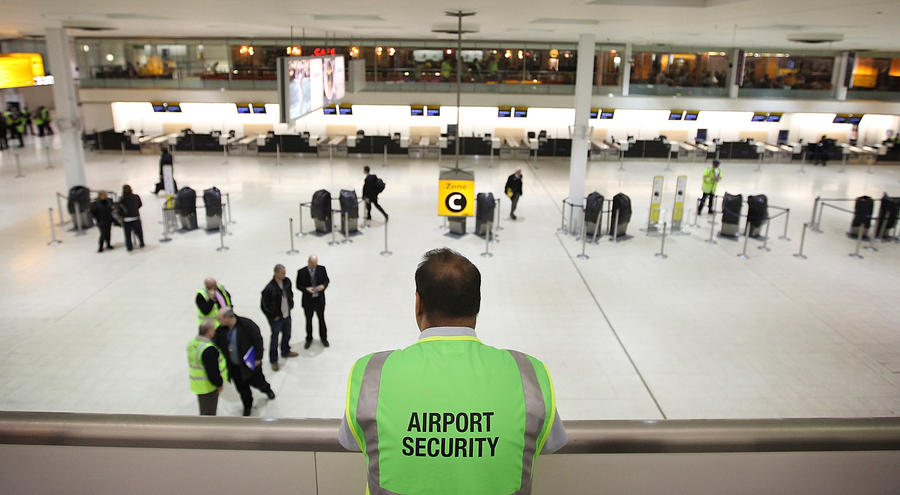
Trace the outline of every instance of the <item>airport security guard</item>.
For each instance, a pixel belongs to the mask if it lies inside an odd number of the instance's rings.
[[[714,211],[715,193],[718,182],[722,179],[720,168],[719,170],[720,160],[713,160],[712,166],[706,169],[703,173],[702,192],[703,194],[698,205],[697,215],[702,214],[702,209],[708,197],[709,200],[708,211],[712,215]]]
[[[417,343],[404,349],[372,353],[358,360],[350,373],[345,414],[338,436],[345,449],[363,451],[368,463],[367,494],[531,493],[534,461],[537,454],[555,452],[567,442],[566,434],[557,412],[550,374],[539,360],[517,351],[499,349],[483,344],[473,331],[480,306],[480,272],[468,259],[446,248],[427,252],[416,272],[416,318],[421,334]]]
[[[206,319],[214,319],[216,328],[218,328],[218,323],[215,319],[219,310],[225,307],[232,307],[232,303],[230,293],[220,284],[213,278],[207,278],[204,282],[204,289],[198,289],[195,299],[195,303],[198,309],[198,322],[202,323]]]
[[[198,398],[200,415],[216,415],[218,396],[224,384],[229,378],[226,362],[221,350],[213,344],[211,340],[215,333],[216,326],[213,320],[206,319],[201,322],[199,328],[199,334],[190,341],[187,347],[187,356],[189,367],[190,389]]]

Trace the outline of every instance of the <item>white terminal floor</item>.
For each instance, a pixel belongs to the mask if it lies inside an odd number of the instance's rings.
[[[87,153],[89,187],[117,190],[127,182],[141,195],[147,249],[125,252],[121,229],[113,229],[114,251],[96,254],[97,229],[82,236],[62,232],[63,245],[49,248],[48,207],[56,207],[54,192],[65,192],[60,157],[52,151],[50,170],[39,145],[32,144],[20,153],[24,178],[16,178],[12,152],[0,153],[0,253],[5,275],[0,283],[1,334],[5,345],[0,365],[0,410],[195,415],[198,406],[188,387],[185,346],[196,332],[195,293],[205,277],[214,276],[232,292],[237,312],[260,323],[268,349],[268,328],[259,308],[259,294],[277,262],[287,265],[290,279],[315,252],[331,276],[326,312],[331,348],[324,349],[318,340],[304,352],[304,320],[300,306],[294,310],[293,345],[301,357],[283,361],[279,372],[263,367],[278,397],[271,402],[255,390],[254,416],[337,418],[342,414],[347,374],[355,359],[369,352],[411,345],[416,339],[413,273],[424,251],[445,245],[467,255],[483,272],[482,309],[476,330],[484,343],[526,351],[546,362],[555,382],[559,411],[564,419],[751,418],[897,416],[900,412],[900,244],[883,242],[857,260],[848,256],[856,244],[845,237],[851,215],[828,209],[822,221],[823,234],[807,234],[805,261],[794,257],[815,196],[900,195],[899,167],[854,165],[841,174],[839,162],[822,167],[764,163],[759,173],[754,162],[724,162],[720,193],[767,194],[770,204],[791,208],[789,242],[781,239],[783,217],[773,221],[768,253],[751,239],[746,260],[737,258],[743,241],[704,242],[710,230],[705,215],[687,236],[670,236],[666,242],[667,260],[654,257],[661,240],[638,231],[647,217],[652,176],[665,175],[663,207],[670,212],[676,175],[687,174],[689,199],[698,196],[703,162],[676,162],[668,172],[663,161],[626,161],[624,173],[615,162],[589,162],[586,191],[629,194],[634,208],[628,242],[587,245],[588,260],[576,259],[582,245],[571,236],[559,234],[561,201],[568,193],[568,159],[542,159],[534,163],[465,158],[461,165],[476,170],[476,191],[491,191],[504,200],[499,242],[492,245],[493,258],[481,257],[486,242],[473,234],[451,238],[436,215],[438,162],[396,156],[384,168],[381,155],[335,159],[285,156],[279,168],[273,156],[232,156],[225,165],[221,154],[175,154],[177,183],[200,191],[214,184],[231,195],[235,223],[225,242],[231,250],[218,253],[219,237],[201,230],[173,234],[173,242],[162,244],[161,199],[148,194],[157,179],[157,155]],[[380,200],[391,216],[389,239],[392,256],[382,256],[384,223],[376,211],[372,225],[349,244],[329,247],[330,236],[295,239],[299,255],[289,256],[288,220],[317,188],[360,190],[366,163],[388,184]],[[518,222],[507,221],[508,201],[501,195],[506,176],[519,166],[525,173]],[[233,386],[227,385],[219,406],[219,415],[239,415],[242,407]],[[313,227],[306,209],[305,230]]]

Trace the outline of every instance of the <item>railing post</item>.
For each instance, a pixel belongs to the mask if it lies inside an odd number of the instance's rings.
[[[125,142],[124,137],[123,135],[123,139],[121,142],[121,163],[125,163],[126,160],[125,155]]]
[[[868,230],[868,226],[866,228],[864,223],[858,227],[858,233],[857,238],[856,247],[854,252],[849,254],[849,256],[857,259],[861,259],[864,257],[859,254],[860,249],[864,232]]]
[[[48,208],[50,228],[51,234],[51,241],[47,244],[54,247],[59,245],[63,241],[57,240],[55,232],[55,227],[53,219],[53,207]]]
[[[343,232],[344,238],[341,242],[346,244],[354,242],[349,237],[349,224],[348,226],[349,218],[349,212],[342,212],[342,216]]]
[[[74,222],[76,230],[76,235],[79,236],[84,235],[82,228],[81,213],[79,203],[75,201],[74,205],[75,213]]]
[[[816,232],[822,232],[818,229],[818,225],[816,223],[816,217],[817,211],[820,207],[820,196],[816,196],[814,203],[811,220],[808,225],[811,231]]]
[[[230,193],[226,192],[225,197],[226,195],[226,202],[228,217],[228,222],[226,222],[230,224],[234,224],[237,222],[233,220],[232,213],[230,197]]]
[[[64,224],[63,211],[60,200],[62,196],[58,193],[56,193],[57,209],[59,213],[59,224],[58,224],[61,228]]]
[[[771,250],[767,245],[769,234],[770,220],[767,216],[766,221],[766,227],[764,235],[764,241],[762,246],[758,247],[758,249],[767,252],[771,251]]]
[[[387,220],[385,221],[384,232],[384,250],[380,252],[380,255],[385,256],[389,256],[393,253],[392,252],[388,250],[388,227],[389,221]]]
[[[158,240],[163,243],[168,242],[172,240],[168,235],[168,224],[167,213],[165,203],[161,208],[163,228],[163,238]]]
[[[302,219],[303,217],[302,213],[303,209],[303,204],[302,202],[298,202],[298,209],[299,227],[298,231],[295,236],[299,238],[304,236],[303,229]]]
[[[385,144],[383,148],[383,166],[386,167],[387,167],[388,163],[387,154],[387,144]]]
[[[712,217],[710,223],[710,233],[709,238],[704,242],[711,244],[717,244],[717,242],[714,238],[714,231],[716,224],[716,212],[714,208],[713,210]]]
[[[562,200],[561,217],[561,225],[557,232],[566,232],[565,219],[565,207],[567,200],[567,198],[566,198]]]
[[[618,233],[618,222],[619,212],[617,209],[613,218],[613,222],[610,226],[613,244],[617,243]]]
[[[793,256],[800,259],[807,259],[807,256],[803,253],[804,247],[805,242],[806,232],[808,228],[808,223],[804,223],[802,229],[800,245],[799,252],[794,254]]]
[[[287,251],[286,254],[289,255],[297,254],[299,252],[295,249],[294,244],[293,222],[293,218],[289,218],[289,230],[290,246],[290,250]]]
[[[495,199],[496,209],[496,230],[498,231],[503,230],[503,229],[500,224],[501,216],[501,198],[499,197]]]
[[[602,230],[602,218],[603,208],[601,203],[601,208],[599,209],[597,217],[595,223],[595,227],[592,239],[592,243],[596,244],[598,232]]]
[[[224,240],[226,228],[225,223],[220,221],[219,224],[219,228],[220,246],[216,250],[220,252],[228,250],[230,248],[224,245]]]
[[[488,222],[487,229],[485,236],[486,244],[485,248],[485,252],[481,253],[481,257],[492,257],[493,255],[489,250],[491,241],[492,233],[493,221]]]
[[[790,210],[789,208],[785,210],[786,220],[785,218],[784,230],[783,235],[778,238],[786,241],[790,241],[790,238],[787,236],[788,232],[788,228],[790,216]]]
[[[336,241],[336,238],[335,227],[333,224],[333,216],[334,210],[332,210],[331,218],[332,222],[331,228],[332,232],[332,240],[327,244],[330,246],[335,246],[340,244],[340,242]]]
[[[581,234],[582,246],[582,250],[580,254],[575,257],[586,260],[590,257],[585,253],[586,245],[586,240],[587,236],[586,231],[586,215],[582,215],[582,225]]]
[[[280,141],[276,141],[276,166],[280,166],[280,149],[281,151]]]
[[[668,256],[664,252],[667,229],[667,221],[664,221],[661,239],[661,244],[659,253],[655,253],[655,257],[658,257],[665,260]]]

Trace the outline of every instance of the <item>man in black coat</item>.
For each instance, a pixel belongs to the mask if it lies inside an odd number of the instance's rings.
[[[254,387],[265,393],[269,399],[274,399],[276,395],[262,373],[261,358],[264,351],[263,340],[258,326],[248,318],[236,316],[231,308],[226,308],[218,312],[217,319],[220,325],[216,332],[213,342],[223,351],[228,364],[229,378],[234,383],[243,403],[243,416],[250,416],[253,398],[250,386]]]
[[[98,251],[96,252],[103,252],[105,244],[108,249],[113,249],[111,242],[111,227],[113,223],[119,224],[113,216],[113,203],[108,197],[106,192],[100,191],[97,198],[90,206],[90,213],[95,219],[100,233]]]
[[[362,190],[362,194],[366,207],[366,220],[371,220],[371,209],[372,203],[382,213],[386,222],[388,219],[388,215],[380,205],[378,202],[378,195],[383,191],[384,185],[383,181],[380,181],[376,175],[370,173],[370,166],[364,166],[364,173],[366,174]]]
[[[168,166],[172,167],[173,179],[173,184],[176,191],[177,191],[177,184],[174,180],[174,173],[173,158],[167,147],[163,146],[162,149],[159,162],[159,181],[155,186],[153,194],[158,194],[158,192],[165,189],[164,170],[164,166]]]
[[[8,126],[6,117],[0,112],[0,151],[4,150],[9,148],[7,136],[8,134]]]
[[[510,217],[512,220],[516,220],[515,210],[519,199],[522,194],[522,173],[521,169],[519,169],[509,176],[504,189],[505,194],[511,199],[511,208]]]
[[[281,356],[285,358],[296,357],[299,353],[290,351],[291,325],[291,317],[290,312],[294,305],[293,291],[291,282],[286,276],[286,268],[278,263],[274,268],[274,276],[265,287],[261,294],[260,306],[268,321],[271,329],[270,349],[269,356],[273,371],[279,371],[278,356],[279,347],[281,351]],[[279,346],[279,333],[281,337],[281,341]]]
[[[129,252],[133,249],[132,236],[133,231],[138,239],[140,248],[145,247],[142,226],[139,210],[142,206],[142,202],[139,196],[133,193],[131,186],[126,184],[123,187],[119,203],[121,209],[126,248]]]
[[[330,283],[325,267],[318,265],[317,256],[311,255],[308,259],[308,266],[297,271],[296,286],[302,293],[302,306],[304,310],[306,321],[306,339],[304,348],[308,350],[312,341],[312,319],[314,312],[317,316],[319,327],[319,336],[324,347],[330,347],[327,338],[327,329],[324,318],[325,300],[325,290]]]

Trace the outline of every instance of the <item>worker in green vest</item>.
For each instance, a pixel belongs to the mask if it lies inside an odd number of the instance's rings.
[[[709,199],[708,212],[714,214],[715,193],[717,185],[722,178],[719,166],[720,164],[719,160],[713,160],[712,166],[707,168],[703,173],[702,192],[703,194],[698,205],[697,215],[702,215],[702,209],[707,199]]]
[[[228,380],[228,372],[226,362],[221,350],[212,343],[216,327],[213,320],[207,319],[201,322],[199,326],[199,335],[189,342],[187,349],[187,356],[189,367],[190,389],[198,398],[200,415],[216,416],[218,396],[222,389],[224,382]]]
[[[441,64],[441,70],[440,68],[441,77],[444,82],[449,81],[452,70],[451,62],[447,59],[444,59]]]
[[[10,133],[10,141],[13,139],[18,139],[20,148],[24,147],[23,136],[25,120],[21,119],[21,116],[17,110],[15,113],[8,111],[5,113]]]
[[[198,290],[195,299],[195,303],[198,309],[198,322],[202,322],[205,319],[215,319],[219,310],[225,307],[232,307],[232,303],[230,293],[220,284],[213,278],[207,278],[204,282],[204,288]],[[218,322],[214,325],[218,328]]]
[[[518,351],[498,349],[484,344],[477,338],[474,329],[480,306],[481,273],[468,259],[447,248],[428,251],[415,273],[416,291],[415,315],[420,335],[417,343],[403,349],[372,353],[358,360],[350,372],[345,412],[339,432],[340,443],[349,450],[363,451],[368,464],[367,493],[441,494],[458,493],[498,494],[531,493],[535,457],[541,453],[552,453],[566,444],[567,436],[556,410],[555,395],[548,370],[539,360]]]

